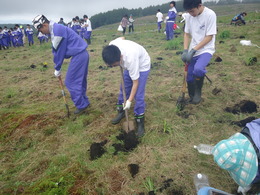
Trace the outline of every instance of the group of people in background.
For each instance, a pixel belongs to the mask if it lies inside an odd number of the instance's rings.
[[[38,39],[40,44],[47,42],[50,40],[50,35],[42,34],[44,33],[34,31],[30,24],[27,24],[25,29],[22,25],[20,25],[16,24],[13,28],[8,29],[6,25],[4,28],[0,27],[0,50],[4,49],[2,50],[8,49],[11,47],[20,47],[25,45],[26,39],[26,37],[28,41],[28,45],[31,46],[34,44],[34,35],[36,35]],[[86,40],[88,44],[91,44],[91,37],[92,31],[91,22],[86,14],[85,16],[84,14],[83,19],[79,19],[78,15],[76,17],[72,19],[72,21],[67,24],[64,22],[63,18],[60,18],[59,24],[66,26],[70,28],[78,34],[82,38]]]
[[[83,18],[80,19],[79,16],[72,18],[72,21],[67,24],[64,22],[63,18],[60,18],[60,21],[57,23],[66,26],[70,28],[78,34],[82,38],[86,40],[89,46],[91,43],[91,39],[92,29],[91,22],[87,15],[84,15]]]
[[[17,24],[12,28],[8,29],[7,26],[4,26],[4,28],[0,27],[0,50],[4,49],[8,49],[10,47],[17,47],[24,46],[24,40],[23,38],[26,32],[24,31],[23,27]],[[29,32],[28,33],[29,35]]]

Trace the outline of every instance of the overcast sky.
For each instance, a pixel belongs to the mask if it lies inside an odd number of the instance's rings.
[[[0,5],[0,24],[7,23],[30,23],[35,16],[40,14],[44,14],[47,18],[58,22],[60,17],[63,17],[65,22],[69,22],[74,17],[78,15],[81,19],[85,13],[90,17],[101,12],[105,12],[107,11],[124,7],[129,9],[142,7],[143,8],[147,7],[151,5],[160,5],[171,1],[169,0],[1,0]]]

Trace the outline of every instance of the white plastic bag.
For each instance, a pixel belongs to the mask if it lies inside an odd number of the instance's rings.
[[[117,30],[121,32],[123,32],[123,29],[121,25],[119,25]]]
[[[244,45],[247,46],[252,46],[252,44],[251,40],[241,40],[240,43],[241,44],[244,46]]]
[[[255,46],[259,48],[260,48],[258,45],[254,44],[252,44],[251,40],[241,40],[240,43],[241,44],[244,46]]]

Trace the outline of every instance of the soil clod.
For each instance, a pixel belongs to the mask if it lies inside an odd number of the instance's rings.
[[[132,151],[135,147],[136,148],[139,143],[138,138],[135,133],[135,131],[130,131],[129,133],[123,132],[115,138],[119,139],[118,140],[123,142],[123,144],[121,143],[117,144],[113,144],[114,147],[116,151],[114,153],[115,156],[119,151],[128,152]]]
[[[245,127],[246,124],[256,119],[256,117],[249,117],[247,118],[239,121],[235,121],[231,122],[232,125],[236,125],[240,127]]]
[[[162,64],[159,62],[154,62],[151,67],[152,69],[160,66]]]
[[[216,95],[222,91],[222,90],[218,88],[214,88],[212,91],[212,94],[215,95]]]
[[[244,113],[250,113],[257,112],[257,107],[258,107],[256,103],[252,101],[246,100],[242,100],[240,103],[236,104],[232,107],[229,107],[225,108],[225,111],[228,112],[235,114]]]
[[[139,165],[135,164],[129,164],[128,166],[128,170],[133,178],[134,178],[137,173],[138,175],[139,169]]]
[[[218,56],[215,60],[215,62],[222,62],[222,58]]]
[[[36,65],[32,64],[31,66],[30,64],[30,68],[34,68],[32,69],[36,68]]]
[[[182,51],[178,51],[177,50],[176,55],[182,55],[183,52]]]
[[[233,45],[229,51],[232,52],[236,52],[237,50],[235,46]]]
[[[188,119],[191,114],[190,113],[186,111],[181,111],[183,112],[178,112],[177,115],[184,119]]]
[[[159,192],[163,192],[161,191],[165,190],[170,187],[172,182],[173,182],[173,179],[168,179],[164,181],[163,180],[163,185],[160,189],[159,187]]]
[[[94,160],[101,157],[105,152],[105,149],[103,147],[107,142],[107,140],[103,140],[105,141],[99,143],[95,143],[91,144],[90,149],[90,160]]]

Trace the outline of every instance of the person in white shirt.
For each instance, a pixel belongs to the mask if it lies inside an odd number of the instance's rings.
[[[127,100],[125,105],[123,105],[124,102],[122,90],[122,87],[120,87],[120,92],[118,98],[117,107],[118,115],[112,120],[112,124],[116,124],[120,122],[125,116],[125,110],[130,109],[132,101],[135,100],[134,112],[137,125],[137,136],[140,137],[144,135],[144,117],[146,105],[145,102],[145,89],[150,70],[151,64],[150,56],[144,48],[144,47],[134,42],[129,40],[125,40],[123,36],[110,42],[110,44],[103,49],[102,56],[104,61],[107,65],[112,67],[117,66],[121,66],[124,70],[124,80],[125,84],[126,96]]]
[[[215,51],[215,35],[217,34],[216,19],[216,15],[214,11],[202,5],[201,0],[184,0],[183,5],[184,9],[190,14],[186,18],[186,22],[184,36],[184,50],[181,58],[185,64],[188,64],[188,71],[187,78],[188,90],[190,98],[189,102],[193,104],[198,104],[201,100],[201,94],[205,73],[206,75],[206,67],[210,61]],[[189,40],[191,36],[191,41]]]
[[[156,13],[157,20],[158,32],[160,32],[162,28],[161,24],[163,21],[163,15],[160,10],[159,8],[157,11],[157,15]]]
[[[89,46],[91,43],[91,39],[92,29],[91,22],[86,14],[85,16],[84,14],[83,18],[85,22],[84,21],[84,25],[86,29],[86,30],[84,34],[84,38],[85,38]]]
[[[190,14],[186,13],[182,13],[181,15],[181,19],[183,19],[179,22],[182,23],[184,23],[183,28],[183,32],[185,29],[185,23],[186,17]]]

